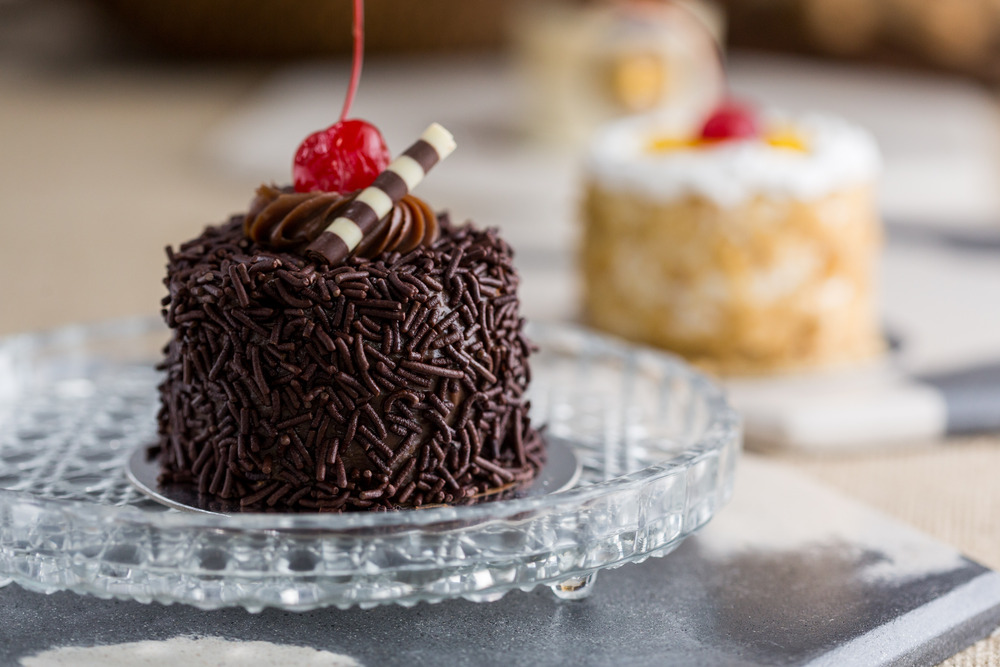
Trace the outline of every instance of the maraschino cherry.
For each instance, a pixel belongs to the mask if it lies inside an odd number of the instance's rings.
[[[701,129],[700,139],[711,141],[743,139],[753,138],[759,136],[759,127],[756,115],[750,107],[730,100],[720,105],[708,118]]]
[[[293,176],[295,189],[299,192],[323,191],[348,192],[364,188],[371,184],[390,162],[390,155],[381,134],[374,126],[362,120],[353,119],[339,121],[328,128],[316,132],[308,136],[299,147],[294,158]]]
[[[363,56],[363,0],[354,0],[354,16],[353,29],[354,47],[351,79],[339,121],[325,129],[313,133],[304,140],[296,152],[293,165],[293,177],[295,190],[299,192],[323,191],[340,192],[349,192],[367,187],[390,163],[390,153],[379,130],[365,120],[347,119],[360,78]]]

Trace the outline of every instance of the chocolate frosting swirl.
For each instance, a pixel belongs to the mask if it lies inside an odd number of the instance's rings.
[[[358,193],[315,192],[299,193],[288,187],[280,188],[270,185],[260,185],[243,222],[244,233],[253,241],[277,249],[286,249],[307,244],[316,239]],[[374,233],[364,238],[354,254],[361,257],[371,258],[383,252],[395,251],[405,253],[421,245],[430,246],[437,240],[440,232],[437,217],[425,201],[408,194],[380,222]]]

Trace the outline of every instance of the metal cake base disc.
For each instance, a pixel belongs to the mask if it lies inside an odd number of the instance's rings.
[[[159,485],[158,478],[160,470],[158,462],[147,458],[147,447],[143,446],[136,449],[129,458],[125,470],[127,478],[137,489],[150,498],[164,505],[178,510],[219,515],[226,515],[248,512],[237,503],[200,494],[194,489],[181,485]],[[582,465],[569,444],[561,439],[547,438],[547,462],[529,486],[515,493],[513,497],[526,497],[547,495],[566,490],[575,486],[581,475]],[[504,492],[506,488],[484,493],[480,497],[486,497]]]

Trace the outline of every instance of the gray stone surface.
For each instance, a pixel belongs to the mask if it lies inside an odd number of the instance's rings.
[[[65,593],[43,596],[12,585],[0,590],[0,664],[17,664],[19,658],[58,646],[108,644],[196,635],[310,646],[352,656],[365,665],[550,665],[803,665],[931,665],[985,635],[1000,622],[1000,576],[946,547],[771,464],[748,458],[743,462],[735,501],[702,533],[668,556],[602,573],[592,597],[576,602],[559,601],[548,590],[512,594],[495,603],[448,602],[405,609],[391,605],[370,610],[323,610],[298,614],[269,610],[256,615],[237,609],[207,612],[188,607],[101,600]]]

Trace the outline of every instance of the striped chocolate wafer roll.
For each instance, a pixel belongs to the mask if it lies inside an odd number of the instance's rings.
[[[358,246],[362,240],[376,231],[379,223],[405,195],[420,183],[431,168],[452,153],[456,146],[453,136],[439,124],[434,123],[421,135],[420,139],[398,157],[379,175],[371,185],[363,190],[306,250],[308,254],[331,264],[341,264]]]

